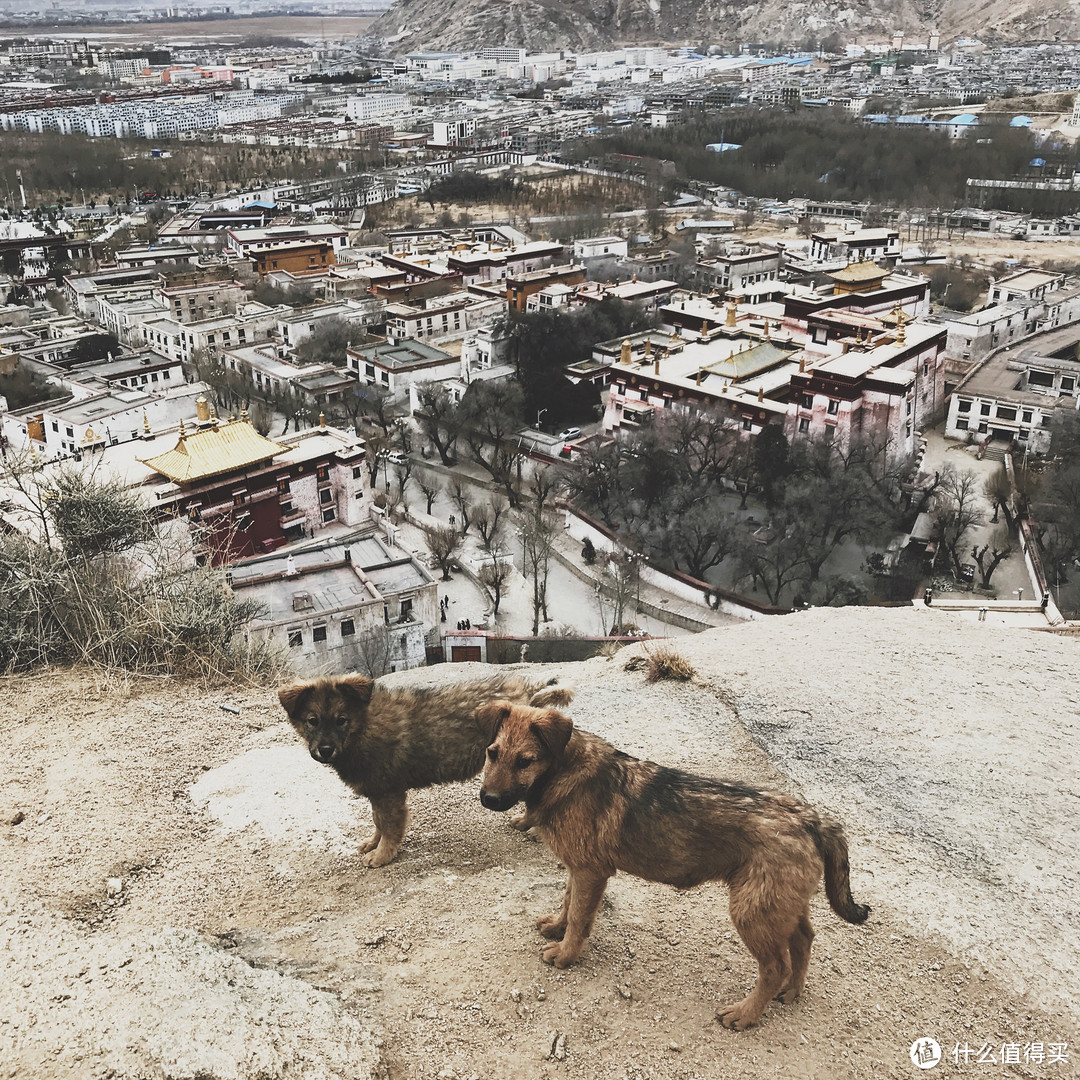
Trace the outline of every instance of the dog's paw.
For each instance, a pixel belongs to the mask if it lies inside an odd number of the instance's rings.
[[[360,843],[358,849],[361,854],[365,854],[374,850],[379,845],[381,838],[380,832],[375,832]]]
[[[532,827],[532,823],[529,818],[528,814],[523,813],[514,817],[509,820],[509,825],[514,829],[521,832],[526,832]]]
[[[561,940],[565,934],[566,924],[560,920],[560,917],[555,915],[541,917],[537,921],[537,927],[539,931],[544,937],[555,940]]]
[[[396,854],[396,849],[387,848],[381,845],[363,856],[360,861],[362,865],[371,868],[375,868],[383,866],[392,861]]]
[[[786,987],[777,994],[773,999],[784,1004],[792,1004],[798,1000],[799,994],[791,987]]]
[[[579,954],[567,950],[561,942],[556,942],[544,947],[542,954],[542,961],[560,969],[567,968],[576,962]]]
[[[745,1007],[745,1000],[740,1002],[727,1006],[716,1013],[716,1018],[722,1026],[731,1030],[741,1031],[753,1025],[759,1017],[749,1015]]]

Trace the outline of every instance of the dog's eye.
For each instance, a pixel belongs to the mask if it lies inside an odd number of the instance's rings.
[[[515,762],[515,768],[520,769],[526,768],[535,762],[535,758],[522,755],[519,755]]]
[[[339,716],[334,719],[336,724],[339,728],[343,728],[347,726],[349,722],[349,718],[346,716]]]
[[[316,718],[309,716],[304,718],[303,723],[308,727],[314,727],[316,724]]]
[[[489,747],[486,752],[488,760],[492,762],[496,761],[498,756],[498,752],[497,748],[493,747]]]

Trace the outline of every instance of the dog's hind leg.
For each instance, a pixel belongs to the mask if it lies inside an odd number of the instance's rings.
[[[783,989],[792,985],[792,968],[788,942],[796,928],[797,920],[771,906],[767,909],[760,901],[759,886],[741,883],[732,885],[730,908],[732,919],[737,931],[758,964],[758,978],[751,992],[743,999],[718,1011],[716,1017],[723,1026],[735,1030],[743,1030],[757,1022],[770,1001]]]
[[[392,860],[400,847],[407,827],[408,813],[405,791],[371,800],[375,829],[375,833],[362,843],[360,850],[363,854],[361,861],[363,865],[373,868],[383,866]]]
[[[789,948],[791,968],[790,984],[779,993],[778,1000],[785,1003],[791,1003],[800,997],[804,989],[809,962],[812,942],[815,934],[810,921],[808,905],[789,939]]]
[[[561,942],[554,942],[543,949],[542,960],[559,968],[565,968],[575,963],[580,956],[590,932],[610,875],[593,869],[569,869],[569,876],[564,907],[567,912],[565,933]]]

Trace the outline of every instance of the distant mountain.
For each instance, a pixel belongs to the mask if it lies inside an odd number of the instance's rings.
[[[1080,0],[848,0],[847,4],[824,0],[790,3],[779,0],[598,0],[398,0],[375,24],[372,31],[391,41],[398,51],[430,50],[460,51],[495,45],[526,46],[530,51],[603,49],[618,44],[657,42],[674,43],[799,42],[836,33],[846,42],[869,36],[882,37],[901,29],[922,39],[933,28],[941,32],[943,42],[962,36],[1011,41],[1080,38]]]

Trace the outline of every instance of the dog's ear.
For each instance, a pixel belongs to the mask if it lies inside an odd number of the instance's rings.
[[[311,688],[311,682],[299,682],[278,689],[279,701],[286,712],[291,718],[299,710],[302,700]]]
[[[361,705],[366,705],[371,697],[374,683],[372,679],[359,674],[350,674],[337,679],[337,687],[348,700]]]
[[[476,709],[474,715],[478,728],[486,737],[489,743],[494,740],[499,729],[504,721],[510,716],[511,706],[506,700],[495,700],[482,705]]]
[[[536,737],[554,757],[560,756],[566,748],[573,731],[573,720],[568,716],[554,709],[549,709],[531,723],[531,730]]]

